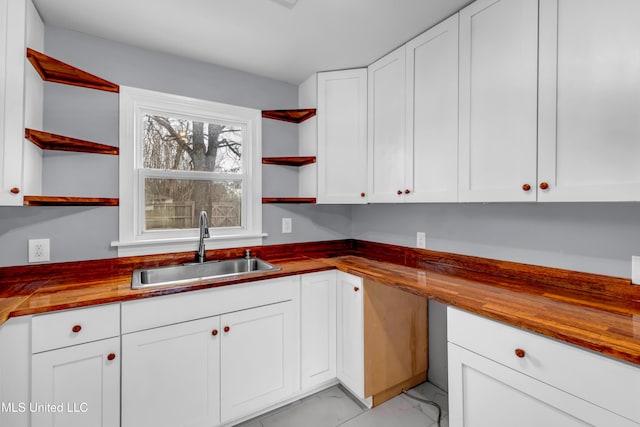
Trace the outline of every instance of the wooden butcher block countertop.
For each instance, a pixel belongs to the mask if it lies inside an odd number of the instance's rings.
[[[173,264],[188,261],[191,253],[17,267],[0,268],[0,324],[12,317],[132,300],[252,281],[335,269],[349,273],[472,312],[636,364],[640,365],[640,290],[626,279],[458,255],[355,240],[339,240],[326,242],[255,247],[251,248],[256,255],[279,266],[281,270],[186,285],[135,290],[130,289],[131,273],[134,268]],[[238,257],[245,253],[243,249],[206,252],[209,259]]]

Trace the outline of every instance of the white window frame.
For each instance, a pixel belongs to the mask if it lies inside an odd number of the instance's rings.
[[[267,235],[262,233],[261,174],[261,111],[254,109],[124,86],[120,86],[119,187],[119,241],[111,242],[118,250],[118,257],[198,250],[199,229],[144,231],[144,211],[143,194],[144,178],[154,176],[153,172],[142,167],[141,157],[142,149],[142,121],[145,114],[158,113],[215,122],[220,121],[241,124],[245,131],[242,148],[242,159],[245,176],[242,186],[242,225],[238,227],[210,228],[210,238],[206,239],[207,249],[262,245],[262,238]]]

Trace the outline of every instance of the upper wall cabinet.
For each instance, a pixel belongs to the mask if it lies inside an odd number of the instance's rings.
[[[460,59],[459,88],[460,92],[459,137],[459,201],[536,201],[537,104],[538,20],[538,0],[478,0],[460,12]]]
[[[351,204],[366,203],[367,179],[367,68],[318,73],[318,109],[317,120],[318,144],[317,199],[318,203],[347,203]]]
[[[457,201],[458,117],[458,16],[457,14],[406,44],[406,116],[404,185],[402,188],[406,202],[453,202]]]
[[[402,46],[369,66],[368,71],[368,158],[369,170],[368,174],[369,202],[396,202],[401,201],[406,189],[404,181],[405,159],[405,110],[406,98],[405,94],[406,80],[406,48]]]
[[[44,44],[43,23],[30,0],[9,0],[0,2],[0,56],[3,66],[0,67],[0,131],[0,205],[22,205],[24,191],[30,191],[31,181],[40,181],[29,176],[23,177],[23,160],[38,171],[40,167],[29,159],[39,157],[31,151],[38,150],[24,144],[24,129],[25,123],[31,126],[42,126],[42,96],[43,86],[32,69],[26,67],[25,52],[27,45],[41,50]],[[25,98],[31,101],[25,106]]]
[[[458,89],[458,17],[456,14],[370,66],[369,75],[369,200],[373,202],[455,202],[457,198]]]
[[[640,201],[640,60],[640,2],[632,0],[540,0],[540,74],[538,201]]]

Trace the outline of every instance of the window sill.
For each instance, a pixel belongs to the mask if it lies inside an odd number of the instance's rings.
[[[196,251],[198,247],[198,237],[185,237],[183,238],[173,238],[126,241],[115,241],[111,242],[111,247],[117,247],[118,257],[149,255],[165,253]],[[219,249],[262,245],[262,239],[268,235],[265,232],[260,234],[244,235],[221,235],[205,239],[207,249]]]

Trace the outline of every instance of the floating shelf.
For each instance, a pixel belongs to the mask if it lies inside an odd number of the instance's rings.
[[[50,196],[24,196],[23,202],[24,206],[119,206],[119,198],[104,198],[82,197]]]
[[[316,204],[316,198],[310,198],[288,197],[262,197],[262,203],[265,204],[283,203],[286,204]]]
[[[27,47],[27,57],[43,80],[53,82],[106,91],[119,93],[119,85],[113,83],[60,61]]]
[[[266,110],[262,111],[262,117],[277,120],[289,122],[294,123],[299,123],[303,122],[312,117],[316,116],[316,109],[294,109],[290,110]]]
[[[263,157],[262,162],[264,164],[276,165],[293,166],[297,167],[306,165],[316,163],[316,156],[290,156],[288,157]]]
[[[51,133],[35,130],[26,128],[25,131],[25,138],[29,140],[39,147],[46,150],[70,151],[114,155],[119,155],[119,148],[84,140],[68,137]]]

